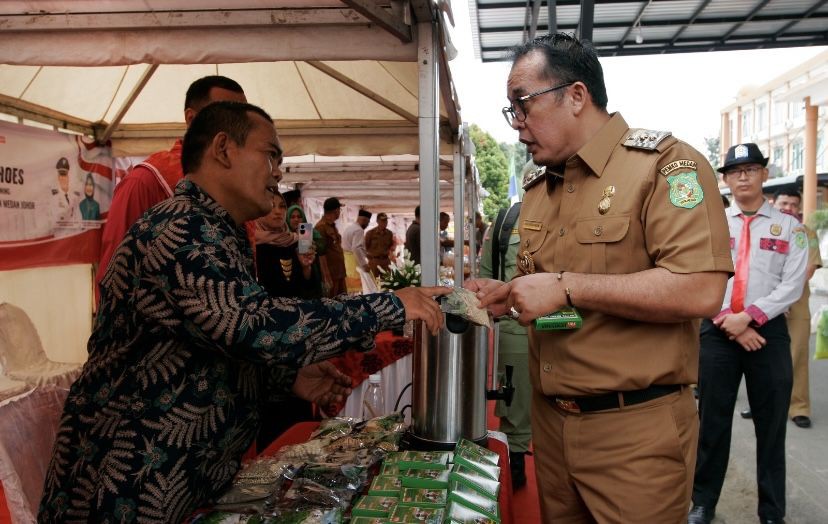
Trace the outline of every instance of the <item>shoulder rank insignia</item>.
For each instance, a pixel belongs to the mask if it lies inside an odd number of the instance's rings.
[[[642,129],[631,129],[623,145],[627,147],[648,150],[656,150],[658,144],[666,138],[673,134],[669,131],[658,131]]]
[[[533,186],[541,180],[545,179],[546,170],[546,166],[541,166],[528,174],[525,179],[523,183],[523,189],[527,190]]]

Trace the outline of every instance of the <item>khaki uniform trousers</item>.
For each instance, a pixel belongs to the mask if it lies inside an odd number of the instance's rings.
[[[684,387],[678,392],[633,406],[593,413],[573,414],[554,406],[547,397],[534,390],[532,406],[532,429],[535,446],[535,461],[542,520],[546,524],[604,523],[623,524],[676,524],[686,522],[692,490],[699,426],[696,405],[689,387]]]
[[[789,410],[789,417],[804,416],[810,417],[809,382],[809,366],[810,320],[805,318],[792,318],[788,317],[787,323],[791,341],[791,350],[793,366],[793,385]]]

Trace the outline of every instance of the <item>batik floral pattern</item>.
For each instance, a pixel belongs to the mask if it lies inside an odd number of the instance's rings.
[[[174,197],[157,205],[132,227],[112,259],[101,284],[102,300],[88,348],[89,357],[66,402],[46,479],[38,520],[42,522],[178,522],[227,487],[239,467],[240,458],[254,440],[258,427],[260,402],[289,392],[298,366],[324,360],[349,348],[371,349],[376,331],[402,326],[405,317],[401,302],[391,294],[385,293],[334,300],[303,301],[270,298],[252,276],[252,253],[243,227],[236,227],[226,211],[192,182],[181,181]]]

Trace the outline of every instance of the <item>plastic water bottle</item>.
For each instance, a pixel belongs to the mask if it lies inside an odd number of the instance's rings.
[[[373,374],[369,376],[368,386],[364,394],[363,403],[363,420],[366,420],[384,415],[385,414],[384,403],[384,397],[381,385],[381,374]]]

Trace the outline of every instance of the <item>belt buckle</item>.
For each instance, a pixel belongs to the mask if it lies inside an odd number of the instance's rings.
[[[555,401],[556,405],[561,409],[573,413],[580,413],[581,410],[576,401],[571,400],[556,398]]]

